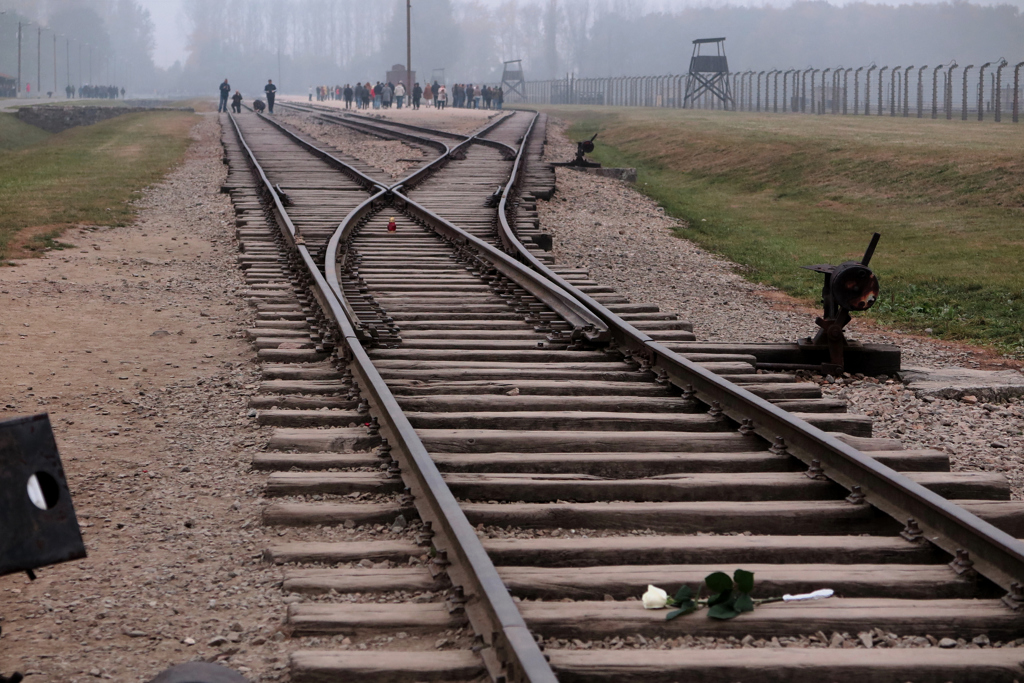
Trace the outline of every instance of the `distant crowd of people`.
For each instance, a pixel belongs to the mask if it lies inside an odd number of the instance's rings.
[[[123,87],[119,88],[113,85],[107,86],[103,86],[83,85],[76,89],[73,85],[67,85],[65,91],[67,98],[71,99],[76,97],[80,98],[95,99],[116,99],[119,97],[123,98],[126,92]]]
[[[407,92],[405,85],[379,82],[372,86],[370,82],[333,86],[318,86],[309,88],[309,100],[325,101],[332,100],[344,101],[346,109],[378,109],[395,107],[399,109],[406,107],[418,110],[423,105],[443,110],[449,103],[455,108],[486,109],[502,109],[504,93],[500,86],[492,87],[487,85],[455,84],[450,93],[445,85],[440,84],[436,81],[422,86],[418,82],[413,85],[411,92]],[[243,97],[237,89],[232,96],[230,83],[226,78],[219,86],[220,99],[218,112],[227,112],[229,99],[233,111],[240,114]],[[266,110],[273,114],[277,86],[269,79],[264,91],[266,103],[259,99],[254,100],[253,109],[258,112]]]
[[[369,82],[342,86],[318,86],[310,88],[309,100],[325,101],[330,100],[345,101],[345,108],[376,109],[407,106],[417,110],[422,105],[443,109],[449,104],[456,108],[502,109],[504,93],[501,88],[468,84],[455,84],[449,92],[446,86],[435,81],[422,87],[418,82],[413,85],[411,93],[407,93],[405,85],[379,82],[373,85]]]

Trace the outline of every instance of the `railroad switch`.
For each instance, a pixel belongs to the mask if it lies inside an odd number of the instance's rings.
[[[820,329],[813,338],[808,337],[799,341],[800,346],[828,346],[829,362],[821,364],[820,371],[824,374],[842,374],[844,370],[844,352],[849,343],[846,339],[843,330],[851,320],[851,311],[867,311],[878,300],[879,286],[878,279],[868,266],[880,237],[880,233],[874,233],[861,261],[847,261],[838,265],[820,264],[801,267],[824,274],[824,283],[822,291],[823,315],[816,318],[815,322]]]

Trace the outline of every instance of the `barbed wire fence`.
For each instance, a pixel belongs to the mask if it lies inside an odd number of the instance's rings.
[[[940,65],[869,65],[857,67],[747,70],[730,73],[728,78],[735,105],[729,109],[748,112],[907,117],[955,120],[1002,121],[1008,116],[1015,123],[1019,122],[1021,106],[1021,71],[1024,61],[1013,64],[1004,59],[981,63],[961,65],[954,60]],[[525,96],[509,100],[527,104],[563,104],[661,108],[682,108],[688,75],[634,76],[599,78],[581,78],[569,73],[564,79],[525,82]],[[692,104],[695,109],[725,109],[722,101],[705,93]]]

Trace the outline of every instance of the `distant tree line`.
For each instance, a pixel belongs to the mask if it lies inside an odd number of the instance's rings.
[[[15,77],[18,69],[18,24],[22,24],[21,56],[22,90],[24,94],[26,84],[31,84],[31,94],[53,91],[64,93],[67,86],[130,81],[133,87],[151,89],[163,74],[153,63],[154,26],[149,13],[134,0],[71,0],[41,4],[36,0],[0,0],[0,45],[0,72]],[[38,75],[42,83],[36,83]]]
[[[937,63],[1008,57],[1024,43],[1024,18],[1017,7],[957,3],[898,5],[859,3],[837,6],[824,2],[798,2],[787,7],[688,7],[673,11],[645,12],[645,0],[505,0],[487,5],[477,0],[413,0],[413,67],[423,81],[442,68],[450,79],[491,82],[499,80],[503,59],[522,59],[528,79],[562,78],[568,73],[586,77],[685,72],[693,38],[725,36],[730,65],[733,71],[770,68],[799,69],[826,62],[836,65]],[[388,66],[405,63],[405,0],[370,2],[362,0],[185,0],[190,27],[189,57],[179,77],[206,84],[230,75],[250,89],[270,78],[281,79],[283,89],[301,92],[313,84],[381,77]]]

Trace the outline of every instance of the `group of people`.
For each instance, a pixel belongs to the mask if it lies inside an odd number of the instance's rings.
[[[227,112],[227,105],[229,98],[231,101],[231,108],[234,113],[241,113],[241,105],[244,98],[237,89],[232,96],[231,91],[231,86],[227,78],[219,85],[219,94],[220,98],[219,103],[218,112]],[[253,109],[258,112],[262,112],[265,109],[269,109],[269,113],[273,115],[274,104],[277,87],[273,84],[272,79],[268,79],[267,85],[263,88],[267,100],[266,104],[260,99],[255,100],[253,104]]]
[[[351,109],[354,102],[356,109],[387,109],[395,106],[401,110],[405,105],[417,111],[423,102],[428,108],[432,105],[438,109],[444,109],[450,102],[455,108],[502,109],[504,94],[500,86],[492,87],[487,85],[455,84],[449,94],[446,86],[435,81],[422,86],[417,81],[409,93],[403,83],[379,82],[372,86],[370,82],[341,86],[318,86],[309,88],[309,101],[312,102],[315,94],[317,101],[344,100],[346,109]],[[220,103],[217,112],[227,112],[229,98],[233,112],[240,113],[243,97],[237,89],[232,96],[230,82],[226,79],[219,86]],[[261,113],[265,108],[273,115],[277,87],[269,78],[264,90],[266,104],[260,99],[254,100],[253,109]]]
[[[446,86],[436,82],[422,86],[418,82],[413,85],[411,92],[407,92],[404,83],[378,82],[373,86],[370,82],[341,86],[318,86],[310,89],[309,99],[312,103],[315,94],[317,101],[344,100],[346,109],[351,109],[354,103],[355,109],[376,109],[407,106],[418,110],[422,104],[443,110],[448,104],[460,108],[470,108],[501,109],[503,104],[503,92],[500,87],[478,86],[471,84],[454,84],[450,94]]]
[[[67,85],[65,91],[67,98],[71,99],[76,97],[80,98],[97,99],[116,99],[120,96],[122,99],[126,92],[124,88],[119,88],[113,85],[107,86],[102,86],[84,85],[77,88],[77,93],[75,87],[71,85]]]

